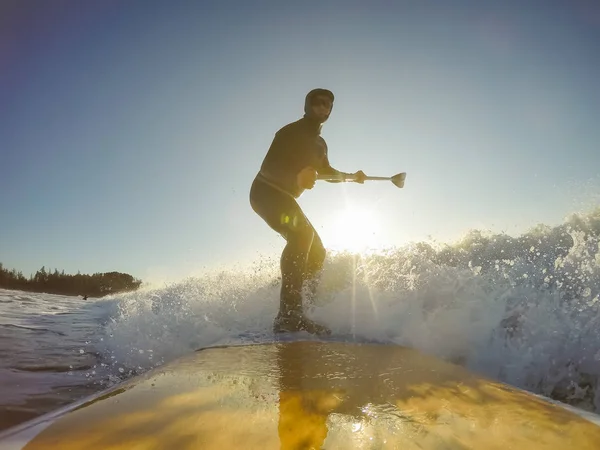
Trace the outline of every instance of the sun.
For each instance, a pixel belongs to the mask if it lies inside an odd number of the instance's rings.
[[[353,253],[362,253],[378,249],[382,247],[380,228],[380,221],[375,213],[366,209],[351,205],[347,205],[345,209],[335,213],[332,218],[323,228],[322,236],[325,247],[331,249],[338,251],[347,251]]]

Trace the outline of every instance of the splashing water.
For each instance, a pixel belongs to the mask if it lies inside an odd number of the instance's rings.
[[[350,333],[370,339],[382,339],[422,350],[515,386],[591,410],[600,411],[600,393],[597,388],[600,372],[600,213],[599,209],[587,215],[574,215],[558,227],[539,226],[518,238],[473,231],[454,245],[414,244],[366,256],[343,254],[329,255],[323,273],[316,304],[309,306],[309,315],[331,327],[335,333]],[[101,354],[117,368],[120,377],[146,370],[200,347],[211,345],[247,332],[268,333],[278,307],[279,285],[277,260],[266,260],[257,265],[254,270],[223,272],[190,279],[155,290],[140,291],[119,297],[120,311],[106,327],[106,336],[101,343]]]

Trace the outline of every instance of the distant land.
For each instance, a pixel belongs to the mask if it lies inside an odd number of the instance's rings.
[[[74,296],[93,297],[101,297],[107,295],[137,290],[143,282],[129,274],[117,272],[96,273],[92,275],[78,273],[74,275],[65,274],[64,270],[60,272],[56,269],[52,271],[47,271],[44,266],[33,275],[27,278],[19,271],[6,269],[0,262],[0,288],[35,292]]]

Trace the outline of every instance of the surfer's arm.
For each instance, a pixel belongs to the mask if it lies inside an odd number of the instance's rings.
[[[323,175],[329,177],[326,181],[330,182],[335,183],[346,181],[353,181],[353,177],[360,176],[364,177],[364,173],[361,171],[354,173],[355,174],[340,171],[336,169],[331,166],[328,159],[327,154],[325,154],[322,163],[321,167],[318,171],[318,175]]]
[[[353,174],[346,173],[338,170],[332,167],[329,161],[326,152],[323,157],[321,166],[318,171],[318,175],[325,175],[332,178],[326,181],[333,182],[337,182],[346,181],[344,180]]]

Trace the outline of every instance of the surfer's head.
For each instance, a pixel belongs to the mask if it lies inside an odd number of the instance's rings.
[[[324,123],[330,116],[334,100],[334,94],[326,89],[318,88],[312,90],[306,95],[304,108],[305,116],[306,117],[320,124]]]

